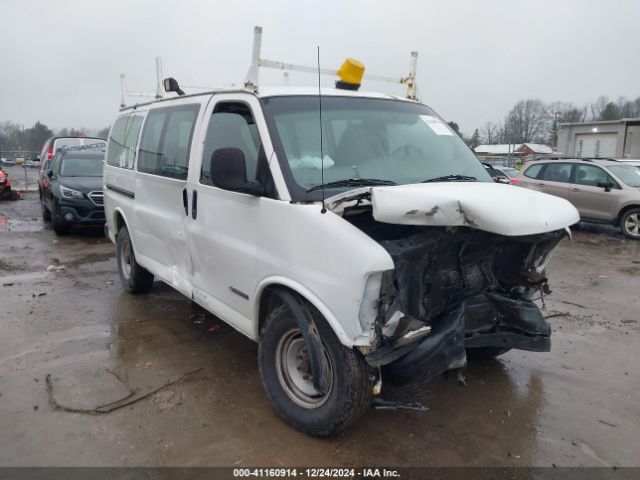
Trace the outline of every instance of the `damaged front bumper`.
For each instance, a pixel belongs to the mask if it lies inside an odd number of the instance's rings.
[[[532,351],[549,351],[551,329],[538,307],[530,300],[533,296],[549,293],[544,268],[557,244],[567,233],[563,230],[528,236],[508,237],[466,228],[445,229],[427,228],[404,237],[378,240],[391,255],[397,268],[383,273],[376,319],[374,325],[379,343],[365,358],[372,367],[386,366],[404,377],[418,376],[431,378],[446,371],[463,367],[466,363],[466,349],[492,348],[497,350],[520,349]],[[424,326],[429,328],[422,337],[408,343],[401,340]]]

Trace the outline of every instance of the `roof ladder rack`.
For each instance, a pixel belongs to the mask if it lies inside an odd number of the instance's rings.
[[[245,87],[257,91],[259,83],[259,67],[283,70],[285,74],[285,80],[288,80],[288,71],[294,71],[314,74],[318,74],[318,68],[307,66],[291,64],[278,61],[269,60],[261,58],[262,30],[261,26],[254,26],[254,33],[250,67],[245,79]],[[405,77],[391,77],[365,73],[363,79],[406,85],[407,89],[406,98],[413,100],[419,100],[419,91],[416,82],[416,78],[418,51],[411,52],[410,73]],[[320,74],[332,76],[337,76],[337,70],[332,69],[320,68]]]

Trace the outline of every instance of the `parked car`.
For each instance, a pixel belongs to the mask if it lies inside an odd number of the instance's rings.
[[[40,155],[39,156],[41,162],[48,160],[52,160],[58,150],[67,150],[79,148],[84,148],[102,150],[106,148],[106,140],[97,137],[55,136],[48,139],[44,144]]]
[[[515,185],[557,196],[568,200],[577,208],[583,221],[608,224],[621,227],[623,234],[630,238],[640,240],[640,170],[634,166],[613,160],[597,159],[566,158],[559,160],[547,160],[530,162],[512,182]]]
[[[481,163],[485,168],[487,172],[495,182],[500,183],[507,184],[511,183],[510,177],[505,174],[489,163],[483,162]]]
[[[106,140],[96,137],[52,137],[47,140],[43,146],[42,153],[38,156],[40,159],[40,169],[38,183],[38,189],[42,198],[42,190],[48,181],[46,177],[46,170],[48,170],[56,154],[62,155],[68,151],[104,151],[106,148]]]
[[[24,166],[28,168],[39,168],[40,166],[40,162],[35,160],[30,160],[29,158],[24,164]]]
[[[20,157],[16,157],[15,162],[16,165],[21,165],[25,164],[26,160],[24,157],[18,156]]]
[[[116,246],[118,272],[124,289],[137,294],[149,291],[157,277],[258,343],[258,363],[265,391],[280,415],[293,426],[311,435],[329,436],[354,422],[369,409],[384,380],[408,381],[418,375],[428,378],[465,366],[467,349],[492,357],[513,348],[547,352],[550,347],[550,327],[531,298],[547,285],[544,270],[554,248],[580,216],[567,200],[493,182],[487,171],[454,131],[427,105],[381,94],[335,88],[322,90],[323,127],[327,133],[320,148],[317,89],[290,88],[230,91],[179,96],[121,109],[110,130],[104,174],[105,210],[108,236]]]
[[[494,166],[494,169],[505,177],[510,179],[514,177],[518,174],[518,170],[515,168],[503,166]]]
[[[52,221],[54,230],[59,235],[67,234],[73,225],[103,225],[105,221],[103,203],[102,180],[104,156],[104,152],[95,152],[82,151],[66,153],[59,155],[52,161],[47,161],[47,169],[45,174],[47,181],[43,185],[41,193],[41,201],[42,215],[45,222]]]
[[[15,158],[3,158],[2,162],[3,164],[3,166],[15,166],[16,164]]]

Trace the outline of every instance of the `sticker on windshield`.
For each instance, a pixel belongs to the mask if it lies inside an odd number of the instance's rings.
[[[438,135],[453,135],[452,131],[438,118],[434,116],[426,115],[420,115],[420,118],[430,127],[432,131]]]

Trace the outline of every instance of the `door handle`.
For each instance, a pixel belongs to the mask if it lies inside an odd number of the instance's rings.
[[[570,190],[573,192],[578,192],[582,191],[578,188],[574,188]]]
[[[546,186],[545,185],[544,183],[540,183],[538,184],[537,185],[537,186],[542,187]]]
[[[187,190],[185,187],[182,192],[183,201],[184,211],[185,211],[185,215],[188,216],[188,195]]]
[[[192,195],[192,218],[195,220],[197,217],[197,191],[195,190],[193,190]]]

